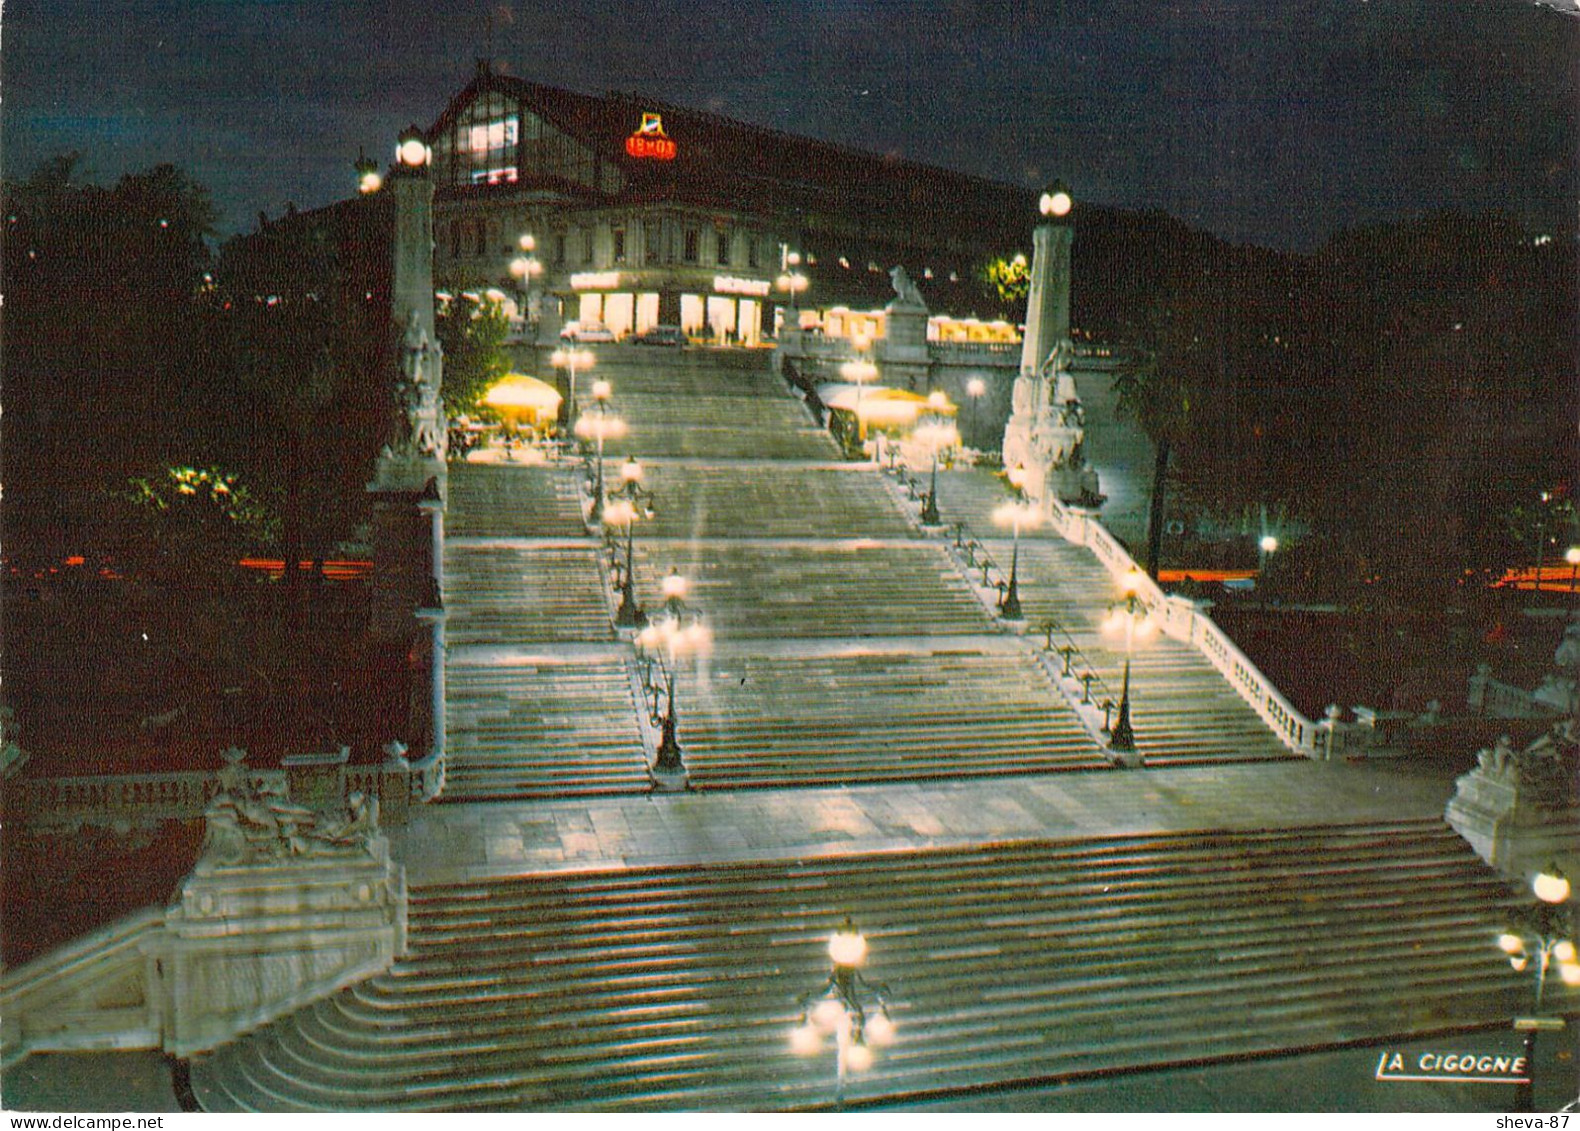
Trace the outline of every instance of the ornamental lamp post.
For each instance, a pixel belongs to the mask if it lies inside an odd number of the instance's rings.
[[[830,939],[827,950],[833,968],[822,986],[798,1000],[802,1021],[791,1033],[791,1048],[797,1055],[812,1056],[821,1051],[824,1035],[833,1034],[836,1045],[836,1106],[843,1106],[847,1075],[867,1071],[873,1064],[873,1048],[890,1046],[895,1038],[895,1027],[888,1009],[889,987],[869,982],[859,973],[868,951],[866,939],[849,917]]]
[[[604,509],[604,523],[625,527],[625,559],[620,581],[621,601],[616,616],[616,626],[634,628],[646,623],[647,617],[636,601],[634,586],[634,525],[639,518],[652,519],[656,513],[652,505],[653,495],[640,485],[645,472],[639,461],[633,456],[627,458],[620,470],[621,484],[609,493],[612,500]]]
[[[589,350],[568,347],[555,350],[551,355],[550,362],[554,367],[567,369],[569,374],[569,397],[567,403],[567,419],[577,419],[576,386],[576,373],[578,368],[587,369],[593,364],[595,357]]]
[[[529,233],[524,233],[519,238],[518,243],[521,253],[511,260],[508,268],[511,275],[517,282],[520,298],[520,314],[524,324],[530,321],[531,300],[533,281],[543,272],[543,265],[533,253],[535,249],[535,237]]]
[[[1118,715],[1110,736],[1110,749],[1121,754],[1134,753],[1135,747],[1131,716],[1130,692],[1131,670],[1134,642],[1137,635],[1149,636],[1154,626],[1145,603],[1138,596],[1141,574],[1133,565],[1121,582],[1123,600],[1111,606],[1103,627],[1111,631],[1123,630],[1125,634],[1126,652],[1121,698],[1118,708]]]
[[[1535,994],[1533,1016],[1515,1018],[1513,1028],[1522,1034],[1526,1077],[1520,1088],[1520,1110],[1535,1112],[1536,1040],[1542,1030],[1561,1030],[1565,1024],[1561,1017],[1543,1017],[1542,1012],[1549,970],[1556,961],[1560,978],[1565,987],[1580,988],[1580,956],[1570,935],[1573,926],[1566,903],[1571,891],[1569,881],[1555,866],[1534,877],[1532,888],[1540,903],[1518,914],[1516,923],[1498,936],[1497,945],[1508,957],[1511,967],[1518,973],[1534,966]]]
[[[591,521],[600,521],[605,503],[604,458],[604,447],[607,439],[617,439],[625,434],[626,425],[624,420],[609,413],[607,403],[612,390],[608,381],[601,380],[594,382],[593,393],[597,415],[585,415],[577,420],[575,431],[579,439],[595,441],[596,447],[595,475]]]
[[[925,423],[915,429],[912,435],[930,448],[931,458],[930,486],[921,513],[921,522],[927,526],[937,526],[941,524],[937,503],[937,474],[940,449],[958,443],[961,438],[956,427],[935,414]],[[940,414],[953,409],[943,391],[935,391],[928,397],[928,406],[931,413]]]
[[[865,385],[877,377],[878,371],[877,365],[864,356],[867,346],[867,339],[858,336],[852,339],[852,344],[859,355],[842,363],[839,370],[842,378],[846,381],[855,384],[857,388],[855,411],[858,427],[858,439],[865,455],[866,425],[862,402]]]
[[[656,782],[665,789],[681,789],[686,787],[688,777],[677,735],[676,679],[678,662],[681,658],[705,655],[711,649],[712,633],[697,615],[689,615],[684,603],[685,580],[672,570],[663,586],[666,597],[665,610],[637,634],[636,643],[643,655],[657,661],[664,683],[666,708],[661,720],[661,739],[652,773]]]
[[[1013,532],[1011,570],[1006,590],[999,606],[1001,616],[1007,620],[1020,620],[1024,618],[1018,591],[1018,543],[1022,528],[1032,528],[1039,524],[1042,516],[1040,508],[1022,498],[1017,498],[1006,502],[995,508],[992,517],[996,525],[1011,527]]]
[[[797,295],[808,287],[809,279],[796,269],[801,263],[801,253],[789,250],[788,245],[781,244],[781,272],[776,280],[777,289],[788,292],[790,299],[790,312],[797,312]],[[798,319],[796,328],[799,329]]]
[[[1580,592],[1580,545],[1570,545],[1565,552],[1565,561],[1570,564],[1572,569],[1570,590],[1572,602],[1575,598],[1576,594]]]

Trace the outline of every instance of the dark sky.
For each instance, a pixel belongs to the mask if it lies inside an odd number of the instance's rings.
[[[413,0],[6,0],[0,12],[0,103],[6,176],[26,175],[43,157],[76,148],[99,180],[169,160],[212,188],[227,232],[252,228],[257,210],[315,206],[349,193],[358,147],[386,160],[401,126],[432,123],[484,53],[490,12],[497,65],[528,78],[589,92],[628,89],[767,125],[1035,187],[1060,174],[1086,198],[1122,206],[1160,208],[1231,239],[1308,248],[1338,225],[1448,206],[1509,208],[1536,228],[1574,218],[1580,106],[1580,19],[1522,0],[1048,0],[1021,4],[994,0],[665,0],[621,5],[578,0],[479,0],[441,5]]]

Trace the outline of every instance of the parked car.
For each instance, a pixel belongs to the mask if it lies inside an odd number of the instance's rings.
[[[580,342],[615,342],[615,335],[603,323],[592,321],[583,323],[574,321],[566,324],[560,334],[563,339]]]
[[[673,325],[656,325],[634,338],[634,344],[683,348],[688,344],[688,339],[681,327]]]

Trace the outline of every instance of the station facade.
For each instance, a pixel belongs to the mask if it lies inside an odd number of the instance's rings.
[[[985,257],[1016,241],[1033,212],[1032,192],[910,161],[844,148],[633,95],[589,96],[497,73],[481,62],[474,77],[426,131],[436,186],[436,279],[445,288],[492,291],[514,312],[549,325],[599,322],[619,337],[662,325],[679,325],[689,334],[752,345],[806,308],[877,305],[891,296],[888,270],[901,263],[939,309],[960,309],[950,295],[977,293],[972,274]]]

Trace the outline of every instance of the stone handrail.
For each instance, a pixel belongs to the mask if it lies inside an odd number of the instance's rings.
[[[1372,728],[1339,721],[1335,711],[1322,721],[1313,721],[1298,710],[1209,616],[1188,599],[1166,594],[1137,564],[1120,542],[1088,511],[1068,506],[1050,495],[1043,504],[1055,529],[1070,542],[1088,547],[1117,579],[1134,576],[1137,596],[1166,634],[1199,649],[1291,750],[1311,757],[1326,758],[1371,745]]]
[[[57,948],[0,976],[0,1065],[9,1066],[28,1053],[40,1039],[56,1050],[125,1047],[158,1047],[162,1021],[157,994],[148,992],[146,964],[164,929],[165,908],[150,906]],[[62,1041],[62,1032],[74,1018],[65,1003],[71,1001],[76,990],[122,981],[144,987],[140,1003],[129,1002],[117,1013],[106,1015],[99,1026],[74,1026],[71,1035]],[[50,1032],[34,1032],[34,1026],[52,1027]]]

